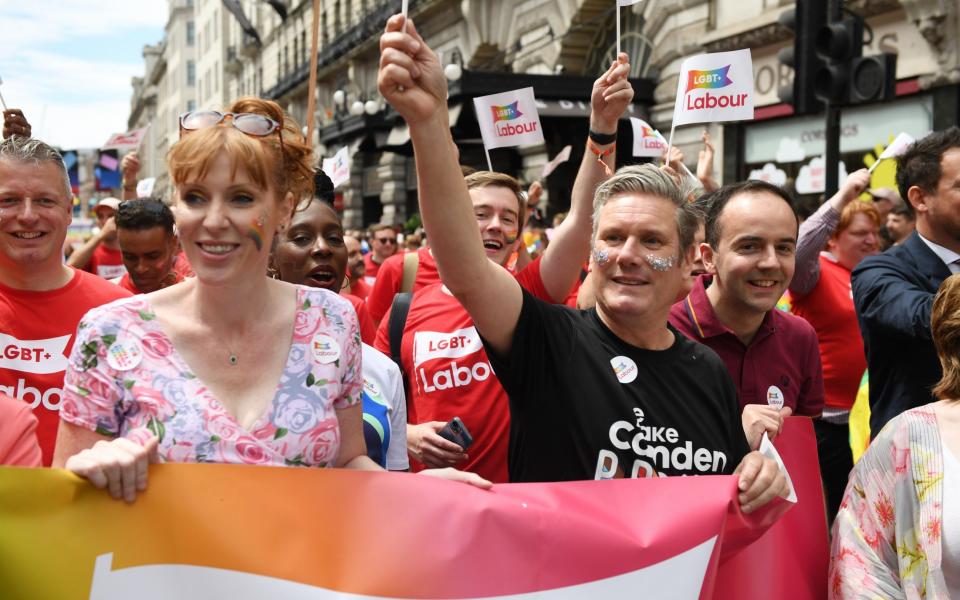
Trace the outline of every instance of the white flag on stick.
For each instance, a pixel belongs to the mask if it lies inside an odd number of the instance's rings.
[[[151,196],[155,187],[156,177],[151,177],[140,180],[137,184],[136,188],[137,198],[145,198]]]
[[[331,159],[324,158],[322,164],[322,169],[330,178],[335,189],[350,179],[349,159],[349,152],[348,147],[342,147]]]
[[[541,144],[544,140],[532,86],[507,92],[474,98],[475,110],[484,144],[489,169],[493,171],[489,151],[494,148]]]
[[[145,127],[121,134],[113,134],[101,148],[103,150],[114,149],[122,151],[135,150],[139,147],[147,132],[149,125]]]
[[[635,117],[631,117],[631,123],[634,135],[633,156],[638,157],[653,157],[658,158],[663,156],[669,145],[668,141],[664,138],[660,132],[641,119]],[[681,163],[683,170],[695,185],[699,185],[699,181],[686,165]]]
[[[752,58],[749,49],[734,51],[699,55],[686,59],[681,66],[673,122],[673,127],[691,123],[749,120],[754,118],[754,96]]]
[[[667,147],[667,142],[660,133],[643,120],[632,116],[630,119],[633,130],[633,156],[638,157],[654,157],[658,158],[662,156]]]
[[[904,153],[908,147],[917,141],[913,137],[903,131],[888,145],[874,163],[870,167],[869,171],[872,172],[878,166],[881,161],[885,159],[898,157]]]
[[[556,157],[543,166],[543,170],[541,175],[541,179],[545,179],[547,177],[561,164],[569,160],[571,155],[572,147],[571,145],[567,145],[558,153]]]
[[[512,91],[475,98],[474,101],[484,145],[488,149],[544,143],[544,139],[532,87],[528,87]]]

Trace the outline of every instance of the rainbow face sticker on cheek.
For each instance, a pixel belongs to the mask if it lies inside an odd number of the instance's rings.
[[[665,272],[675,266],[676,262],[675,257],[662,257],[651,254],[646,254],[645,259],[654,270],[660,272]]]
[[[508,245],[513,244],[517,240],[519,236],[519,231],[508,230],[504,232],[505,241]]]
[[[251,221],[250,228],[247,233],[247,235],[254,243],[258,251],[261,251],[263,247],[263,242],[265,235],[264,224],[265,220],[262,215],[259,217]]]

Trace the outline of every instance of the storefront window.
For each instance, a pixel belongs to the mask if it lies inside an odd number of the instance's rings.
[[[825,118],[821,116],[787,118],[746,125],[744,144],[744,159],[739,178],[761,178],[783,186],[795,193],[800,204],[811,208],[818,204],[822,191],[810,191],[810,185],[815,190],[821,186],[817,174],[822,162],[811,164],[814,159],[825,153]],[[902,131],[918,139],[932,130],[933,97],[926,95],[918,95],[885,104],[844,109],[841,115],[840,157],[847,173],[868,166],[879,147],[880,151]]]

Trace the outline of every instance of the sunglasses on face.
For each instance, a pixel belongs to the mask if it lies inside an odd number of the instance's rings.
[[[210,127],[220,124],[229,117],[233,127],[248,135],[256,137],[266,137],[277,131],[282,149],[283,144],[282,131],[282,125],[266,116],[254,113],[222,113],[210,110],[188,112],[181,115],[179,121],[181,138],[184,131],[193,131]]]
[[[382,244],[396,244],[397,242],[396,238],[375,238],[377,242],[381,243]]]

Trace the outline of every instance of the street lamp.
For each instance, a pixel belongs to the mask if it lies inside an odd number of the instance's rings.
[[[346,100],[346,93],[341,89],[337,89],[333,94],[333,100],[335,105],[339,107],[343,107]]]
[[[364,110],[364,104],[361,100],[356,100],[350,105],[349,112],[352,116],[359,116],[363,114]]]
[[[376,114],[379,110],[379,103],[374,100],[369,100],[364,103],[364,110],[366,114],[372,116]]]

